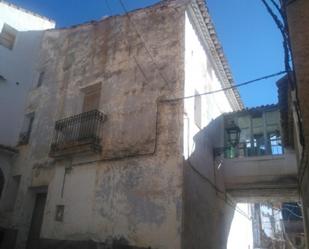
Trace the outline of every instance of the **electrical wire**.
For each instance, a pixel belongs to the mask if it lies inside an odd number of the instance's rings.
[[[146,51],[146,52],[149,56],[151,60],[155,66],[160,76],[167,85],[170,86],[170,84],[167,78],[164,76],[159,67],[146,43],[143,37],[137,28],[135,24],[131,19],[129,13],[129,12],[122,0],[118,0],[129,21],[131,24],[135,32],[141,41]]]
[[[284,207],[280,209],[277,210],[285,210],[292,214],[294,216],[298,218],[299,218],[303,219],[304,217],[299,215],[295,213],[291,210],[288,208]]]
[[[216,90],[195,95],[171,99],[161,100],[166,102],[182,100],[197,97],[195,96],[200,96],[212,94],[229,90],[239,87],[254,83],[259,81],[278,76],[288,72],[286,71],[280,71],[280,72],[268,75],[252,80],[248,81],[228,87]],[[159,68],[145,41],[143,37],[140,33],[136,27],[135,23],[130,19],[129,13],[125,5],[122,0],[118,0],[121,6],[133,27],[135,32],[138,36],[151,60],[154,64],[159,73],[160,76],[164,81],[167,85],[170,85],[168,81]],[[243,211],[237,207],[237,203],[227,197],[226,193],[221,190],[215,185],[212,182],[212,181],[199,172],[188,160],[188,163],[194,171],[210,184],[216,191],[216,192],[220,193],[224,195],[223,200],[236,211],[251,221],[251,218]],[[107,0],[105,0],[108,9],[112,12],[111,8]],[[138,65],[141,71],[144,71],[140,67],[135,58],[135,61]]]
[[[304,137],[304,134],[302,120],[302,114],[300,108],[298,93],[298,89],[296,86],[296,75],[295,70],[292,71],[290,64],[290,60],[294,69],[295,67],[293,58],[293,54],[291,50],[291,42],[289,32],[289,27],[287,17],[286,9],[289,4],[294,1],[287,2],[283,0],[280,1],[281,5],[281,9],[278,4],[276,4],[274,0],[270,0],[277,10],[281,16],[282,20],[281,22],[278,17],[274,12],[269,5],[266,0],[262,0],[263,3],[276,24],[282,35],[283,39],[284,57],[285,55],[284,62],[286,71],[293,73],[293,78],[290,73],[287,74],[290,86],[292,90],[295,90],[296,96],[296,100],[293,104],[295,108],[297,117],[297,123],[299,131],[299,141],[303,148],[301,157],[300,161],[299,178],[299,192],[301,195],[301,187],[308,164],[308,154],[305,159],[304,151],[307,149],[306,141]]]
[[[194,172],[207,182],[216,192],[223,195],[223,196],[218,195],[218,197],[222,200],[234,210],[249,220],[252,220],[252,218],[248,216],[245,212],[237,207],[237,203],[236,203],[227,196],[226,192],[223,191],[216,186],[209,178],[204,175],[192,165],[190,159],[185,160],[187,161],[188,165],[192,168]]]
[[[233,85],[228,87],[212,91],[194,95],[190,96],[175,98],[176,99],[171,99],[161,100],[164,101],[177,101],[179,100],[193,98],[197,96],[201,96],[206,95],[213,94],[224,91],[231,90],[235,88],[244,86],[252,83],[271,78],[287,73],[287,71],[281,71],[276,73],[257,78],[249,81],[238,84]],[[167,85],[170,85],[168,80],[167,79],[162,73],[160,69],[148,47],[142,35],[137,28],[135,24],[131,19],[129,13],[129,12],[124,3],[123,0],[118,0],[121,6],[129,21],[134,29],[135,33],[137,34],[143,45],[152,62],[153,62],[160,76]],[[108,7],[111,12],[111,9],[108,3],[108,0],[105,0]]]
[[[113,12],[108,1],[109,0],[105,0],[106,5],[108,9],[110,12],[110,13],[114,13]]]
[[[175,101],[183,100],[187,99],[194,98],[197,96],[200,96],[213,94],[229,90],[234,88],[241,87],[247,85],[263,80],[271,78],[287,73],[287,71],[281,71],[279,72],[261,77],[251,80],[238,84],[236,84],[232,86],[220,89],[202,93],[189,96],[182,97],[171,99],[162,100],[168,102]]]
[[[133,57],[134,61],[137,66],[137,67],[145,79],[147,82],[148,80],[148,78],[146,74],[142,68],[142,67],[135,56],[133,54]],[[106,5],[108,10],[112,13],[113,12],[109,3],[108,0],[105,0]],[[124,39],[128,46],[130,45],[130,44],[127,38],[125,36]]]
[[[290,204],[288,203],[284,203],[285,206],[296,207],[297,208],[301,208],[301,204],[297,203],[296,202],[297,205]]]

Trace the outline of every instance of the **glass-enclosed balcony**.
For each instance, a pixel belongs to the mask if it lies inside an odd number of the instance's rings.
[[[280,114],[277,105],[272,105],[268,107],[257,108],[229,114],[225,115],[225,144],[223,148],[216,149],[216,154],[223,154],[225,158],[231,158],[265,156],[273,156],[282,155],[284,152],[281,141],[281,135]]]

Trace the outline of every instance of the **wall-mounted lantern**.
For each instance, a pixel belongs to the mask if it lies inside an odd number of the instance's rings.
[[[233,120],[226,130],[228,136],[227,139],[230,144],[234,147],[239,144],[240,136],[240,132],[241,132],[240,128],[236,125],[234,121]]]

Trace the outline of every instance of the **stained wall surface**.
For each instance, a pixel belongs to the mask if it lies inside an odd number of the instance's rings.
[[[181,1],[171,1],[171,3],[158,4],[152,8],[139,10],[127,16],[111,17],[99,22],[86,24],[69,29],[48,31],[44,33],[39,65],[44,74],[42,85],[32,90],[28,99],[27,112],[36,112],[29,145],[20,146],[20,155],[14,171],[23,175],[21,186],[17,199],[14,221],[16,226],[20,227],[17,248],[25,248],[35,193],[48,186],[48,193],[41,233],[41,237],[49,240],[84,241],[91,240],[102,243],[108,243],[118,240],[133,246],[159,248],[157,249],[181,248],[182,216],[182,187],[183,183],[182,168],[182,114],[183,106],[181,102],[164,102],[160,99],[172,98],[183,95],[183,60],[181,50],[183,46],[184,6]],[[55,160],[48,157],[56,120],[82,113],[84,88],[97,83],[101,83],[99,110],[105,114],[107,118],[103,126],[102,154],[94,156],[75,156],[61,160]],[[55,214],[57,205],[64,205],[63,221],[55,221]]]
[[[19,146],[20,153],[12,173],[22,176],[11,225],[19,228],[17,249],[25,249],[36,194],[46,192],[47,199],[41,232],[42,241],[47,247],[54,243],[64,241],[68,247],[79,242],[92,241],[106,245],[118,242],[138,247],[162,249],[199,248],[224,248],[234,210],[233,203],[226,203],[225,198],[219,196],[214,184],[224,196],[225,191],[221,169],[214,163],[213,148],[223,146],[223,122],[216,118],[225,112],[237,110],[242,106],[231,92],[184,101],[180,98],[196,93],[221,89],[223,81],[227,81],[227,75],[222,73],[223,68],[200,9],[202,1],[171,0],[122,16],[109,17],[103,20],[60,30],[44,31],[39,61],[39,72],[45,72],[41,85],[32,89],[28,98],[26,112],[35,114],[31,135],[28,145]],[[77,154],[57,160],[49,157],[56,121],[82,113],[86,88],[100,84],[100,99],[98,109],[106,115],[102,131],[102,153],[94,155]],[[57,207],[64,211],[60,221],[56,216]],[[187,164],[192,160],[195,169]],[[207,32],[203,33],[200,29],[202,25]]]

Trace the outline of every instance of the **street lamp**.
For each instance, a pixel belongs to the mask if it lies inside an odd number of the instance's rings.
[[[226,131],[228,136],[228,142],[234,147],[239,144],[240,136],[240,132],[241,132],[240,128],[236,125],[234,121],[233,120],[227,129],[226,127]]]

